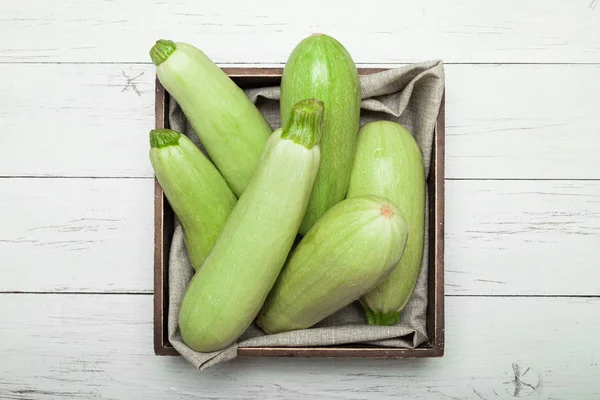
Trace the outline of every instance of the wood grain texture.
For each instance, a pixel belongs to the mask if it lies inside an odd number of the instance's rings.
[[[0,180],[0,243],[0,291],[47,291],[68,292],[73,291],[152,292],[152,260],[153,220],[152,215],[153,183],[151,179],[39,179],[6,179]]]
[[[0,176],[111,176],[115,177],[140,176],[151,176],[152,172],[148,157],[149,142],[148,133],[153,128],[154,114],[154,67],[147,65],[27,65],[5,64],[0,66],[0,74],[12,78],[0,80],[0,118],[6,133],[0,136]]]
[[[341,8],[338,3],[308,0],[299,7],[291,7],[283,1],[271,0],[257,2],[233,1],[202,3],[191,0],[166,1],[160,0],[149,2],[140,0],[120,1],[93,0],[84,2],[72,0],[41,4],[35,0],[0,2],[2,21],[0,39],[0,61],[9,62],[39,61],[46,62],[149,62],[148,50],[156,39],[167,38],[196,43],[218,62],[283,63],[295,44],[310,33],[323,32],[339,38],[358,62],[408,62],[439,57],[447,62],[600,62],[600,12],[588,1],[538,0],[508,0],[501,2],[470,0],[451,2],[437,0],[428,2],[371,0],[366,8],[364,2],[348,1]],[[356,9],[360,9],[361,18],[358,24]]]
[[[600,257],[600,181],[457,181],[446,181],[446,293],[463,295],[600,295],[600,273],[597,262]],[[0,179],[0,220],[4,221],[0,235],[0,291],[65,292],[152,292],[153,179]]]
[[[595,179],[600,178],[600,97],[600,66],[580,66],[499,65],[495,66],[447,66],[447,103],[446,175],[453,178],[506,178]]]
[[[130,399],[189,399],[196,398],[219,399],[241,398],[298,399],[302,398],[345,399],[381,398],[388,399],[510,399],[525,397],[549,399],[588,399],[600,396],[600,364],[596,335],[599,328],[600,299],[536,298],[447,298],[447,355],[441,359],[417,360],[313,359],[239,359],[203,372],[197,371],[180,357],[157,357],[152,354],[151,296],[109,295],[0,295],[0,355],[0,397],[11,399],[77,399],[81,398]]]
[[[600,295],[600,270],[597,265],[600,258],[600,182],[594,181],[453,181],[447,183],[446,242],[446,263],[445,276],[447,292],[452,294],[505,295]]]
[[[599,179],[600,128],[600,66],[588,65],[506,65],[496,66],[474,65],[450,65],[446,67],[447,85],[446,174],[448,178]],[[147,65],[32,65],[0,64],[0,75],[17,77],[0,81],[0,116],[9,134],[0,136],[0,176],[153,177],[148,157],[147,133],[153,127],[154,103],[154,68]]]

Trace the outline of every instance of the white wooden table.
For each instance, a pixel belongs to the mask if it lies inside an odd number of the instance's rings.
[[[596,0],[464,0],[336,2],[305,0],[295,5],[280,1],[108,0],[0,1],[0,364],[0,399],[186,399],[190,398],[439,399],[599,399],[600,395],[600,9]],[[152,345],[152,303],[153,175],[148,159],[147,133],[153,127],[154,71],[147,52],[158,37],[195,43],[221,65],[241,64],[281,65],[297,41],[314,32],[327,32],[343,42],[360,66],[391,65],[442,58],[447,72],[446,356],[437,360],[242,359],[199,373],[180,357],[156,357]]]

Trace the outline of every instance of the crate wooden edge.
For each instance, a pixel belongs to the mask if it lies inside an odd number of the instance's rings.
[[[430,207],[430,228],[434,233],[434,244],[429,249],[434,268],[429,269],[429,279],[428,298],[434,301],[428,301],[428,326],[433,328],[433,340],[429,341],[430,347],[400,348],[374,347],[370,348],[354,347],[238,347],[238,356],[255,357],[311,357],[384,358],[418,358],[443,357],[445,350],[444,251],[445,139],[445,89],[435,126],[434,145],[432,151],[432,179],[428,181],[430,193],[434,194],[434,207]],[[166,314],[168,305],[166,296],[168,281],[167,269],[168,249],[170,240],[164,236],[164,228],[173,215],[165,215],[165,200],[163,191],[158,182],[154,177],[154,323],[154,351],[157,356],[176,356],[180,354],[173,348],[168,339]],[[259,78],[281,78],[282,68],[235,68],[222,68],[232,78],[254,77]],[[167,115],[166,92],[157,77],[155,83],[155,129],[167,128],[168,119]],[[359,74],[369,74],[383,71],[388,68],[359,68]]]

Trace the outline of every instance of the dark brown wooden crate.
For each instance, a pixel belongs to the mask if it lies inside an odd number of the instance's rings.
[[[444,355],[444,195],[445,97],[443,97],[436,125],[431,168],[427,183],[431,199],[429,226],[429,259],[427,329],[429,340],[418,348],[412,349],[381,347],[362,345],[346,345],[319,347],[239,347],[238,356],[271,357],[293,356],[300,357],[352,357],[375,358],[406,358],[439,357]],[[156,355],[179,355],[169,342],[167,328],[168,314],[168,256],[174,228],[174,215],[156,178],[155,187],[154,209],[155,215],[154,234],[154,347]],[[281,68],[222,68],[242,88],[279,84],[282,72]],[[168,128],[168,94],[156,78],[155,101],[155,128]],[[381,72],[384,68],[359,68],[359,75]]]

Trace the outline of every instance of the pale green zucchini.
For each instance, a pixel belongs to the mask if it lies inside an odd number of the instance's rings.
[[[407,237],[407,225],[401,212],[391,201],[377,196],[366,196],[343,200],[332,207],[316,222],[293,252],[259,314],[257,324],[268,333],[276,333],[293,330],[308,328],[354,301],[381,282],[392,268],[396,266],[403,253]]]
[[[158,40],[150,52],[151,58],[156,67],[156,73],[161,83],[180,106],[196,134],[200,139],[209,156],[237,196],[241,195],[251,178],[267,140],[272,132],[271,127],[257,108],[240,88],[208,57],[200,49],[185,43],[176,43],[166,40]]]
[[[252,179],[246,190],[239,199],[212,250],[189,284],[183,299],[179,316],[179,325],[183,339],[188,346],[197,351],[206,352],[218,350],[234,342],[247,328],[256,316],[281,269],[291,248],[306,209],[319,164],[320,152],[317,144],[321,129],[323,104],[315,100],[305,100],[295,105],[292,111],[292,117],[285,127],[274,132],[268,142]]]
[[[155,175],[161,186],[182,227],[187,253],[193,267],[197,269],[210,251],[236,202],[235,196],[219,172],[189,138],[172,130],[161,129],[151,131],[149,156]]]
[[[292,105],[304,98],[315,98],[324,102],[325,111],[321,144],[321,163],[307,211],[300,229],[300,234],[305,234],[320,216],[332,206],[343,199],[346,194],[354,157],[356,137],[359,127],[361,93],[357,69],[348,51],[334,38],[321,34],[316,34],[302,40],[289,56],[283,73],[281,85],[281,118],[283,126],[287,123]]]
[[[388,121],[378,121],[364,125],[359,131],[354,165],[347,196],[351,197],[369,195],[378,195],[389,199],[401,209],[408,223],[409,234],[405,252],[397,267],[393,270],[382,284],[361,298],[369,323],[376,325],[392,325],[398,322],[400,311],[405,307],[413,293],[422,263],[424,239],[425,203],[425,172],[421,151],[413,137],[402,125]]]

